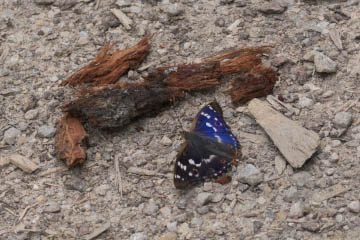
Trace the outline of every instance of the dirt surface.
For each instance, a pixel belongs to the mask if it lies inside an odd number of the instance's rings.
[[[360,179],[360,85],[359,81],[360,67],[360,20],[359,1],[308,1],[280,0],[270,3],[263,0],[250,1],[230,0],[182,0],[178,1],[134,0],[104,1],[77,0],[0,0],[0,239],[209,239],[359,239],[360,192],[358,186]],[[184,63],[199,62],[204,58],[232,48],[273,45],[272,55],[263,59],[279,71],[280,78],[273,95],[291,106],[294,112],[284,111],[285,115],[320,135],[321,143],[318,152],[300,169],[292,169],[281,156],[278,150],[253,118],[247,114],[247,105],[233,106],[230,97],[224,93],[228,86],[220,87],[213,91],[188,94],[183,101],[157,115],[143,118],[118,131],[102,131],[85,126],[89,135],[88,159],[82,167],[68,170],[63,163],[55,158],[54,143],[55,126],[62,116],[59,105],[73,97],[74,89],[60,86],[61,82],[90,61],[108,41],[117,41],[120,49],[132,46],[147,34],[153,34],[150,54],[140,67],[151,65],[143,71],[131,71],[119,81],[139,81],[154,67]],[[223,108],[225,118],[242,145],[243,158],[239,166],[231,172],[232,182],[225,185],[207,182],[187,191],[179,191],[174,188],[172,179],[174,159],[182,142],[180,131],[189,129],[193,118],[203,104],[216,98]],[[15,153],[35,162],[39,168],[27,173],[8,162]],[[111,8],[121,9],[133,22],[130,31],[126,29],[111,12]],[[243,181],[247,174],[252,174],[258,185],[250,186]]]

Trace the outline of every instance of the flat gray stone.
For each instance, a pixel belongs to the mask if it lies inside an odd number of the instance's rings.
[[[360,211],[360,204],[359,200],[355,200],[355,201],[350,202],[348,205],[349,210],[354,213],[359,213]]]
[[[135,233],[130,236],[130,240],[146,240],[148,239],[146,235],[144,233],[140,232],[136,233]]]
[[[335,115],[333,122],[337,127],[342,128],[347,128],[351,124],[352,118],[352,114],[349,112],[340,112]]]
[[[253,99],[248,106],[249,111],[255,118],[258,123],[265,131],[292,167],[299,168],[315,153],[320,143],[320,139],[318,134],[310,130],[304,128],[294,121],[287,118],[280,113],[271,108],[270,105],[258,99]]]
[[[44,126],[39,127],[38,131],[38,135],[41,137],[45,138],[49,138],[54,136],[56,132],[56,128],[55,128],[52,126],[46,125],[42,125]]]
[[[276,156],[275,159],[275,168],[278,175],[281,175],[284,171],[286,167],[286,160],[281,156]]]
[[[169,4],[169,5],[166,10],[168,15],[171,16],[176,16],[180,15],[184,13],[184,8],[181,4],[175,3],[173,4]]]
[[[158,212],[159,208],[157,204],[156,204],[151,198],[147,204],[146,203],[144,208],[143,211],[146,215],[150,215],[150,216],[154,215]]]
[[[311,181],[311,174],[305,171],[295,173],[292,177],[292,180],[295,185],[299,187],[303,187],[304,186],[310,181]]]
[[[337,64],[331,59],[322,53],[320,52],[315,52],[314,56],[314,60],[315,68],[316,72],[323,73],[333,73],[337,71]]]
[[[36,118],[37,117],[39,113],[38,109],[34,109],[27,111],[24,116],[24,118],[28,120],[32,120]]]
[[[305,208],[303,202],[299,201],[301,202],[297,202],[292,205],[290,209],[289,216],[294,218],[298,218],[303,217],[305,212]]]
[[[18,137],[21,133],[21,131],[13,127],[9,128],[9,129],[5,131],[3,139],[5,143],[10,144],[8,145],[12,145],[15,144]]]
[[[251,164],[247,164],[246,166],[239,171],[238,176],[240,182],[245,183],[251,185],[256,185],[262,182],[264,178],[263,174],[253,165]]]
[[[281,6],[281,5],[274,1],[270,2],[266,2],[262,4],[258,7],[258,9],[261,13],[268,14],[279,14],[283,13],[286,9],[286,7]]]
[[[203,193],[199,193],[196,199],[196,203],[198,206],[202,206],[207,204],[208,203],[212,200],[212,194],[207,192],[201,192]]]

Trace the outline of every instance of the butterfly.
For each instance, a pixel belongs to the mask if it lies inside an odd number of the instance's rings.
[[[182,189],[192,185],[192,184],[208,178],[217,178],[227,171],[231,166],[236,164],[241,154],[240,150],[241,146],[236,138],[232,133],[229,126],[225,123],[220,105],[215,100],[202,108],[193,120],[190,132],[184,132],[182,133],[185,140],[176,157],[174,172],[174,184],[176,188]]]

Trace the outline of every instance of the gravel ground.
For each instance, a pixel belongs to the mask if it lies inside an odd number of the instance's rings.
[[[310,1],[280,0],[272,2],[261,0],[250,1],[230,0],[141,0],[96,1],[88,0],[0,0],[0,239],[129,239],[133,240],[162,239],[359,239],[360,191],[357,186],[360,180],[360,85],[359,81],[360,67],[360,21],[359,0],[341,1]],[[300,169],[290,168],[265,133],[247,113],[246,105],[234,107],[228,95],[223,93],[225,86],[212,91],[188,94],[185,100],[154,117],[143,118],[118,131],[104,131],[88,129],[90,135],[87,161],[83,166],[69,170],[54,157],[54,141],[55,127],[62,114],[57,106],[72,98],[74,90],[69,87],[60,87],[59,83],[92,59],[107,41],[117,41],[120,49],[130,47],[148,33],[154,34],[151,43],[153,48],[143,65],[157,66],[196,62],[230,48],[273,45],[272,55],[264,60],[279,71],[281,77],[272,95],[281,97],[295,109],[296,114],[285,114],[305,127],[318,133],[321,138],[320,151]],[[202,105],[215,97],[223,108],[225,118],[242,145],[244,156],[239,166],[231,172],[232,182],[225,185],[209,182],[200,185],[189,191],[179,191],[174,188],[172,177],[174,159],[182,142],[179,132],[190,127],[193,118]],[[6,162],[14,152],[39,164],[39,169],[30,174]],[[110,11],[111,7],[120,9],[134,22],[128,31]],[[314,196],[331,192],[334,186],[346,188],[342,192],[319,203],[313,200]],[[128,81],[135,81],[148,73],[144,71],[128,71]],[[120,193],[114,165],[119,160],[122,194]],[[134,174],[129,169],[153,170],[149,176]],[[250,174],[259,184],[251,187],[244,180]],[[96,238],[96,231],[105,230]]]

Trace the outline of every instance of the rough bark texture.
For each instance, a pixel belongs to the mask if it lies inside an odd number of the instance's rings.
[[[148,113],[159,111],[162,106],[177,97],[183,97],[186,91],[196,91],[213,88],[221,84],[222,77],[236,73],[243,73],[243,77],[236,80],[232,83],[233,88],[228,91],[232,97],[233,102],[241,102],[256,97],[264,96],[270,93],[277,79],[276,73],[270,68],[265,67],[261,65],[261,59],[257,54],[268,53],[270,48],[249,48],[241,49],[224,53],[213,58],[206,62],[195,64],[183,64],[175,66],[160,67],[146,77],[143,83],[129,84],[107,84],[114,81],[109,81],[109,75],[98,75],[90,71],[92,66],[100,73],[110,72],[106,69],[101,70],[101,65],[97,64],[108,59],[111,64],[106,64],[102,67],[110,66],[115,69],[123,69],[123,61],[116,62],[107,53],[109,47],[105,47],[88,67],[77,73],[79,79],[87,79],[90,81],[95,81],[96,87],[87,87],[80,89],[78,98],[62,107],[63,111],[69,112],[74,116],[78,117],[83,121],[89,122],[98,127],[103,128],[113,128],[122,127],[136,118]],[[123,52],[140,53],[139,49],[148,49],[147,44],[147,39],[145,38],[136,46],[130,49],[124,50],[118,54],[123,54]],[[71,77],[74,81],[69,82],[76,83],[76,74]],[[122,65],[118,68],[115,64]]]
[[[78,118],[71,116],[71,114],[67,113],[62,118],[57,127],[57,130],[55,144],[55,150],[57,154],[58,158],[64,161],[68,167],[72,167],[76,165],[81,164],[85,161],[86,157],[85,151],[82,145],[87,139],[87,134]]]
[[[239,77],[232,80],[231,84],[232,88],[227,91],[231,96],[233,103],[244,103],[254,98],[262,97],[272,93],[274,85],[278,79],[278,74],[273,70],[269,67],[266,67],[262,65],[257,65],[248,72],[243,74]]]
[[[166,103],[170,102],[170,92],[164,87],[160,85],[146,84],[135,84],[124,86],[118,84],[99,87],[97,87],[90,89],[77,99],[67,104],[62,109],[100,128],[108,128],[121,127],[129,123],[136,118],[150,112],[156,112]]]
[[[148,54],[151,47],[149,43],[149,37],[145,37],[138,43],[134,46],[130,48],[123,50],[118,50],[111,54],[109,52],[115,45],[116,43],[110,45],[108,44],[104,46],[96,57],[92,60],[90,64],[84,67],[79,71],[73,74],[60,85],[66,85],[68,84],[73,86],[78,85],[84,83],[93,83],[93,85],[113,84],[125,73],[130,69],[134,69],[138,67],[142,62]]]

